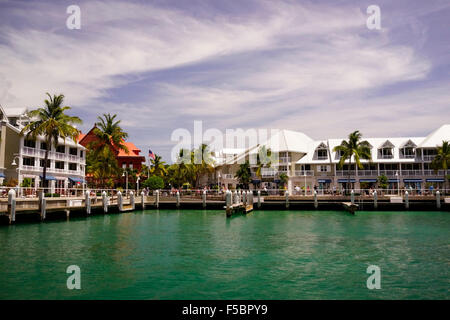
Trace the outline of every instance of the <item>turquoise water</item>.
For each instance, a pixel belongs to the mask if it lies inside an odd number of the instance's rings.
[[[295,299],[449,299],[450,229],[450,212],[359,212],[355,217],[340,211],[257,211],[247,216],[241,215],[226,220],[224,211],[181,210],[150,210],[131,213],[90,217],[51,222],[5,226],[0,227],[0,299]],[[367,275],[366,270],[370,264],[381,267],[381,290],[369,290],[366,286]],[[81,270],[81,290],[68,290],[66,268],[70,265],[78,265]]]

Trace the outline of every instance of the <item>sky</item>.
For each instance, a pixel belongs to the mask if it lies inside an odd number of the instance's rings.
[[[65,95],[65,103],[72,107],[71,114],[81,117],[85,123],[79,127],[84,133],[91,128],[99,115],[106,113],[116,113],[129,137],[147,156],[148,148],[169,162],[171,151],[177,142],[170,139],[175,129],[185,128],[192,132],[195,119],[203,122],[203,129],[214,128],[221,130],[240,128],[290,129],[303,132],[314,139],[346,137],[349,132],[359,129],[365,137],[410,136],[424,136],[450,120],[450,0],[412,1],[265,1],[259,0],[119,1],[0,1],[0,103],[9,114],[42,106],[46,92]],[[370,29],[366,26],[368,5],[376,5],[380,7],[381,29]],[[67,7],[74,4],[80,7],[80,29],[67,29]]]

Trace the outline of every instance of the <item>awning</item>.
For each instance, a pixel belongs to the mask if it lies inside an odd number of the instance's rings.
[[[358,181],[363,182],[373,182],[371,183],[377,182],[377,179],[361,179]]]
[[[280,183],[282,181],[279,179],[274,179],[275,184],[276,183]]]
[[[56,178],[55,177],[50,175],[46,175],[46,179],[47,181],[52,180],[56,180]],[[40,179],[43,179],[43,175],[40,175]]]
[[[444,182],[444,179],[442,178],[434,178],[429,179],[426,179],[426,182]]]
[[[338,183],[347,183],[348,181],[348,179],[338,179]],[[353,183],[357,181],[354,179],[350,179],[350,183],[351,182]]]
[[[5,173],[0,173],[0,178],[4,178],[7,177],[3,174]]]
[[[388,182],[391,183],[397,183],[401,180],[397,179],[388,179]]]
[[[422,180],[423,179],[405,179],[402,181],[407,182],[419,183],[420,182],[421,184]]]
[[[73,182],[76,183],[84,183],[84,179],[76,177],[69,177],[68,179]]]
[[[318,179],[318,183],[331,183],[331,179]]]
[[[257,179],[253,179],[252,182],[253,184],[257,184],[261,182],[261,180]]]

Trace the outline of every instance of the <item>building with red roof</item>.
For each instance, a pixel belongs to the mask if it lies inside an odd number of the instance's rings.
[[[141,150],[133,143],[124,141],[124,145],[128,148],[128,152],[117,148],[114,150],[119,167],[123,168],[123,169],[127,168],[141,170],[143,161],[145,163],[145,157],[140,154]],[[84,134],[81,133],[78,138],[78,143],[87,148],[90,143],[97,140],[98,138],[94,133],[95,125],[88,133]]]

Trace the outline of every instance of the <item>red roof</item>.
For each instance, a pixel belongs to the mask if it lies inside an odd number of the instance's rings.
[[[142,151],[140,149],[135,146],[132,142],[124,142],[124,145],[128,148],[129,152],[128,153],[123,150],[119,150],[118,154],[116,155],[119,157],[144,157],[138,154]]]

